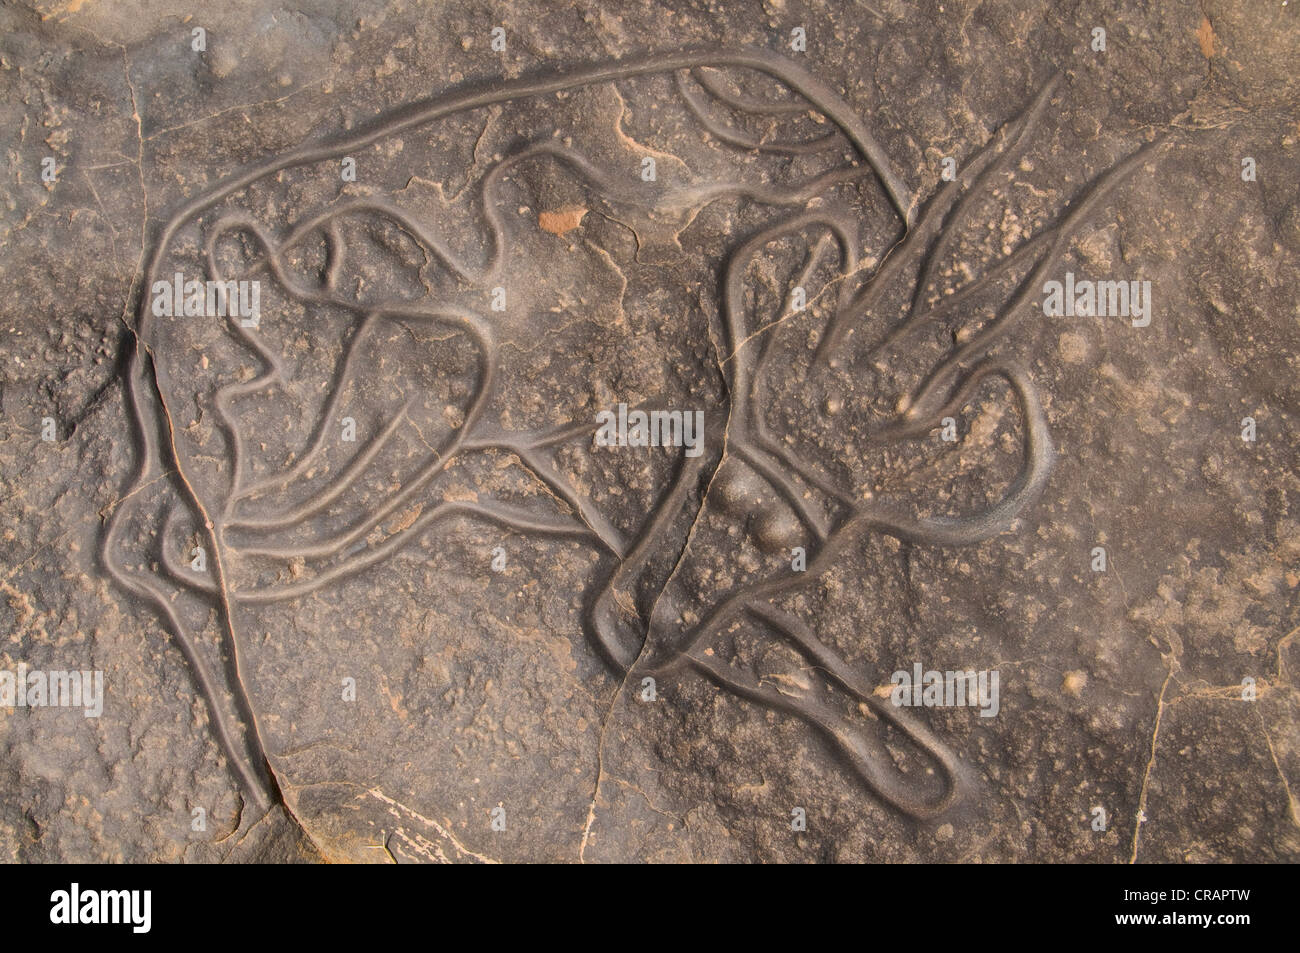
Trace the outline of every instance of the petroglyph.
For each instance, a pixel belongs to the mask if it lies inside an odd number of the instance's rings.
[[[1050,83],[918,210],[904,179],[848,103],[801,68],[769,53],[742,50],[622,61],[447,93],[330,140],[311,142],[236,173],[183,206],[163,228],[148,260],[145,289],[178,273],[207,282],[260,281],[260,322],[155,313],[143,296],[128,373],[140,467],[106,526],[102,557],[115,580],[162,614],[209,705],[212,726],[251,799],[265,808],[279,797],[242,669],[249,613],[344,583],[457,520],[493,525],[516,535],[577,540],[600,555],[583,630],[629,684],[698,673],[728,692],[802,720],[826,738],[873,795],[913,818],[937,817],[967,793],[959,758],[924,722],[876,693],[887,673],[857,671],[785,602],[878,534],[926,547],[968,546],[1013,529],[1046,485],[1054,454],[1041,399],[1028,372],[995,350],[1035,302],[1075,230],[1159,145],[1130,155],[974,273],[953,275],[952,252],[1033,139],[1056,90]],[[1019,468],[990,498],[956,514],[875,481],[858,462],[901,461],[934,430],[980,396],[997,398],[1017,427]],[[703,414],[703,448],[659,448],[645,466],[652,493],[610,508],[626,449],[597,446],[594,411],[622,404],[649,413],[673,408]],[[742,526],[769,560],[741,579],[704,584],[688,571],[698,530],[714,517]],[[776,408],[792,389],[825,395],[820,424],[852,419],[854,453],[825,453],[801,444]],[[513,393],[514,370],[547,348],[564,354],[577,327],[596,340],[526,402]],[[507,135],[501,152],[469,135],[464,156],[421,153],[411,145],[435,123],[481,130],[490,111]],[[779,677],[755,675],[733,647],[736,632],[792,649],[807,665]],[[679,262],[692,278],[638,309],[634,299],[662,260]],[[649,312],[688,342],[648,371],[636,348],[656,340]],[[565,115],[606,109],[611,88],[626,104],[602,136],[566,122]],[[931,771],[901,770],[880,735],[887,724]],[[494,492],[485,473],[506,465],[526,473],[532,489]],[[702,143],[689,166],[661,159],[683,135]],[[355,159],[357,183],[339,181],[342,158]],[[642,159],[659,154],[656,175],[647,180]],[[846,394],[835,383],[853,379],[871,382]],[[827,703],[828,685],[850,706]],[[560,221],[548,209],[582,210]],[[935,338],[950,347],[927,358]]]

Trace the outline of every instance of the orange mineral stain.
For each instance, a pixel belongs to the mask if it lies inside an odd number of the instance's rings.
[[[1208,17],[1203,17],[1196,34],[1202,54],[1208,59],[1212,58],[1215,52],[1216,36],[1211,23]]]
[[[587,212],[587,208],[580,206],[566,206],[554,211],[545,211],[540,213],[538,221],[541,229],[556,235],[562,235],[578,227]]]

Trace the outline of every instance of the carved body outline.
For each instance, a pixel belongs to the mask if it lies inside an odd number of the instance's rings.
[[[962,793],[959,765],[943,744],[910,715],[884,703],[799,620],[756,597],[774,595],[798,581],[793,575],[773,580],[723,601],[670,660],[628,656],[613,604],[616,588],[652,551],[652,543],[699,474],[685,464],[631,551],[624,553],[591,607],[589,630],[606,654],[625,674],[652,672],[662,675],[689,666],[733,692],[803,717],[838,745],[857,774],[883,799],[913,818],[933,818],[954,805]],[[779,489],[820,542],[808,568],[810,578],[861,533],[872,530],[923,544],[960,545],[985,539],[1007,528],[1043,489],[1053,455],[1043,410],[1024,370],[986,357],[986,351],[1010,324],[1037,279],[1062,252],[1069,232],[1062,222],[1024,244],[1007,262],[1036,248],[1047,252],[997,319],[928,377],[886,439],[905,439],[927,431],[938,417],[961,403],[984,377],[1002,377],[1017,395],[1026,427],[1024,467],[1003,500],[983,513],[961,518],[910,519],[890,505],[852,506],[822,475],[794,468],[803,483],[849,511],[840,521],[812,512],[775,464],[792,462],[774,451],[759,420],[743,419],[761,374],[761,357],[751,369],[743,352],[756,335],[745,336],[734,284],[744,272],[734,265],[775,237],[818,225],[838,237],[847,265],[856,268],[854,245],[835,216],[801,215],[749,239],[734,254],[727,278],[727,334],[730,345],[728,437],[745,461]],[[656,73],[698,71],[705,67],[744,67],[776,78],[831,119],[878,178],[904,225],[904,234],[863,290],[850,298],[845,287],[818,354],[834,350],[848,319],[870,307],[873,292],[904,259],[909,246],[925,249],[963,188],[1004,162],[1044,110],[1053,86],[1049,84],[1023,119],[1007,125],[916,222],[912,198],[872,137],[843,100],[794,64],[764,51],[708,52],[614,62],[535,79],[514,80],[488,90],[467,89],[393,111],[338,142],[310,142],[237,172],[182,207],[160,232],[144,272],[148,289],[173,237],[183,224],[231,194],[275,172],[344,155],[390,134],[465,110],[581,86]],[[212,675],[185,638],[183,629],[161,591],[122,572],[112,552],[123,520],[116,510],[107,523],[101,553],[110,574],[125,588],[155,605],[171,626],[213,713],[214,729],[252,800],[265,810],[278,797],[251,705],[243,692],[231,597],[225,582],[219,528],[186,478],[172,439],[165,447],[145,405],[156,404],[155,422],[172,428],[150,343],[148,296],[142,293],[127,374],[132,416],[143,452],[130,493],[165,474],[169,461],[212,546],[214,590],[228,645],[233,712],[244,728],[241,741],[219,705]],[[946,779],[944,796],[930,804],[916,800],[831,713],[814,704],[741,679],[694,649],[724,623],[747,616],[778,630],[842,686],[905,733],[940,766]],[[1148,154],[1149,146],[1116,167],[1068,217],[1076,221]],[[891,332],[891,338],[976,289],[987,274],[928,312],[920,309],[922,282],[907,320]],[[535,454],[563,436],[561,432],[526,446],[510,444],[546,480],[545,467]],[[502,441],[471,436],[469,419],[461,432],[466,450],[501,445]],[[443,503],[425,522],[469,507]],[[651,609],[641,647],[650,646]],[[468,314],[447,314],[449,320],[474,322]],[[490,344],[490,328],[477,328]],[[744,446],[751,430],[755,446]],[[473,510],[492,519],[491,510]]]

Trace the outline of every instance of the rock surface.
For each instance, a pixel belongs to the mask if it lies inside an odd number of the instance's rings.
[[[181,18],[169,3],[20,3],[0,9],[5,179],[0,188],[0,284],[7,302],[0,363],[0,671],[102,671],[104,709],[0,706],[0,857],[24,861],[901,861],[1065,862],[1294,861],[1300,857],[1300,479],[1294,431],[1300,407],[1300,101],[1298,5],[997,2],[648,2],[615,4],[213,3]],[[1069,281],[1150,282],[1148,313],[1051,315],[1045,285]],[[893,675],[920,666],[997,690],[981,704],[898,707]],[[174,277],[257,283],[257,313],[187,314]],[[636,411],[670,429],[675,446],[636,447]]]

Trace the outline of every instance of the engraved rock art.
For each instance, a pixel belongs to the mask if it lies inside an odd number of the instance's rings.
[[[209,706],[211,725],[250,799],[264,810],[279,797],[241,661],[261,633],[256,614],[365,573],[445,526],[480,522],[517,537],[577,540],[599,557],[579,626],[628,685],[650,677],[663,687],[691,672],[738,696],[801,721],[833,747],[869,795],[916,819],[939,817],[968,793],[959,751],[877,690],[888,674],[855,669],[799,610],[800,594],[873,535],[924,547],[964,547],[1015,529],[1048,482],[1054,452],[1041,399],[1028,370],[997,354],[1082,223],[1159,145],[1129,155],[1058,209],[1045,210],[973,272],[952,267],[953,254],[1000,199],[998,190],[1046,120],[1056,85],[1047,86],[918,208],[897,169],[846,101],[798,66],[766,52],[699,52],[608,64],[454,92],[406,107],[331,141],[310,142],[221,180],[178,211],[158,234],[148,261],[128,373],[140,468],[104,532],[102,558],[119,585],[161,613]],[[1003,407],[1017,464],[977,482],[985,496],[965,500],[936,493],[946,450],[930,434],[982,397]],[[703,452],[596,445],[597,414],[618,407],[680,427],[681,414],[703,412]],[[575,324],[598,342],[521,400],[509,369],[569,350]],[[732,571],[705,567],[697,541],[713,524],[754,555]],[[463,152],[406,160],[402,149],[435,123],[463,130]],[[689,352],[663,345],[651,374],[625,370],[656,340],[651,317],[688,330]],[[704,142],[692,167],[648,141],[652,134]],[[245,282],[258,282],[257,306],[210,316],[209,293],[230,305]],[[657,263],[672,260],[695,278],[665,290],[651,287]],[[566,124],[566,116],[607,111],[613,119],[605,136]],[[513,131],[512,147],[480,156],[479,139],[491,125]],[[791,425],[790,401],[807,403],[815,395],[821,419]],[[752,660],[777,645],[790,671],[759,671]],[[904,765],[886,747],[884,731],[910,752]],[[493,482],[503,468],[526,475],[525,485]],[[362,170],[354,185],[338,174],[344,158]]]

